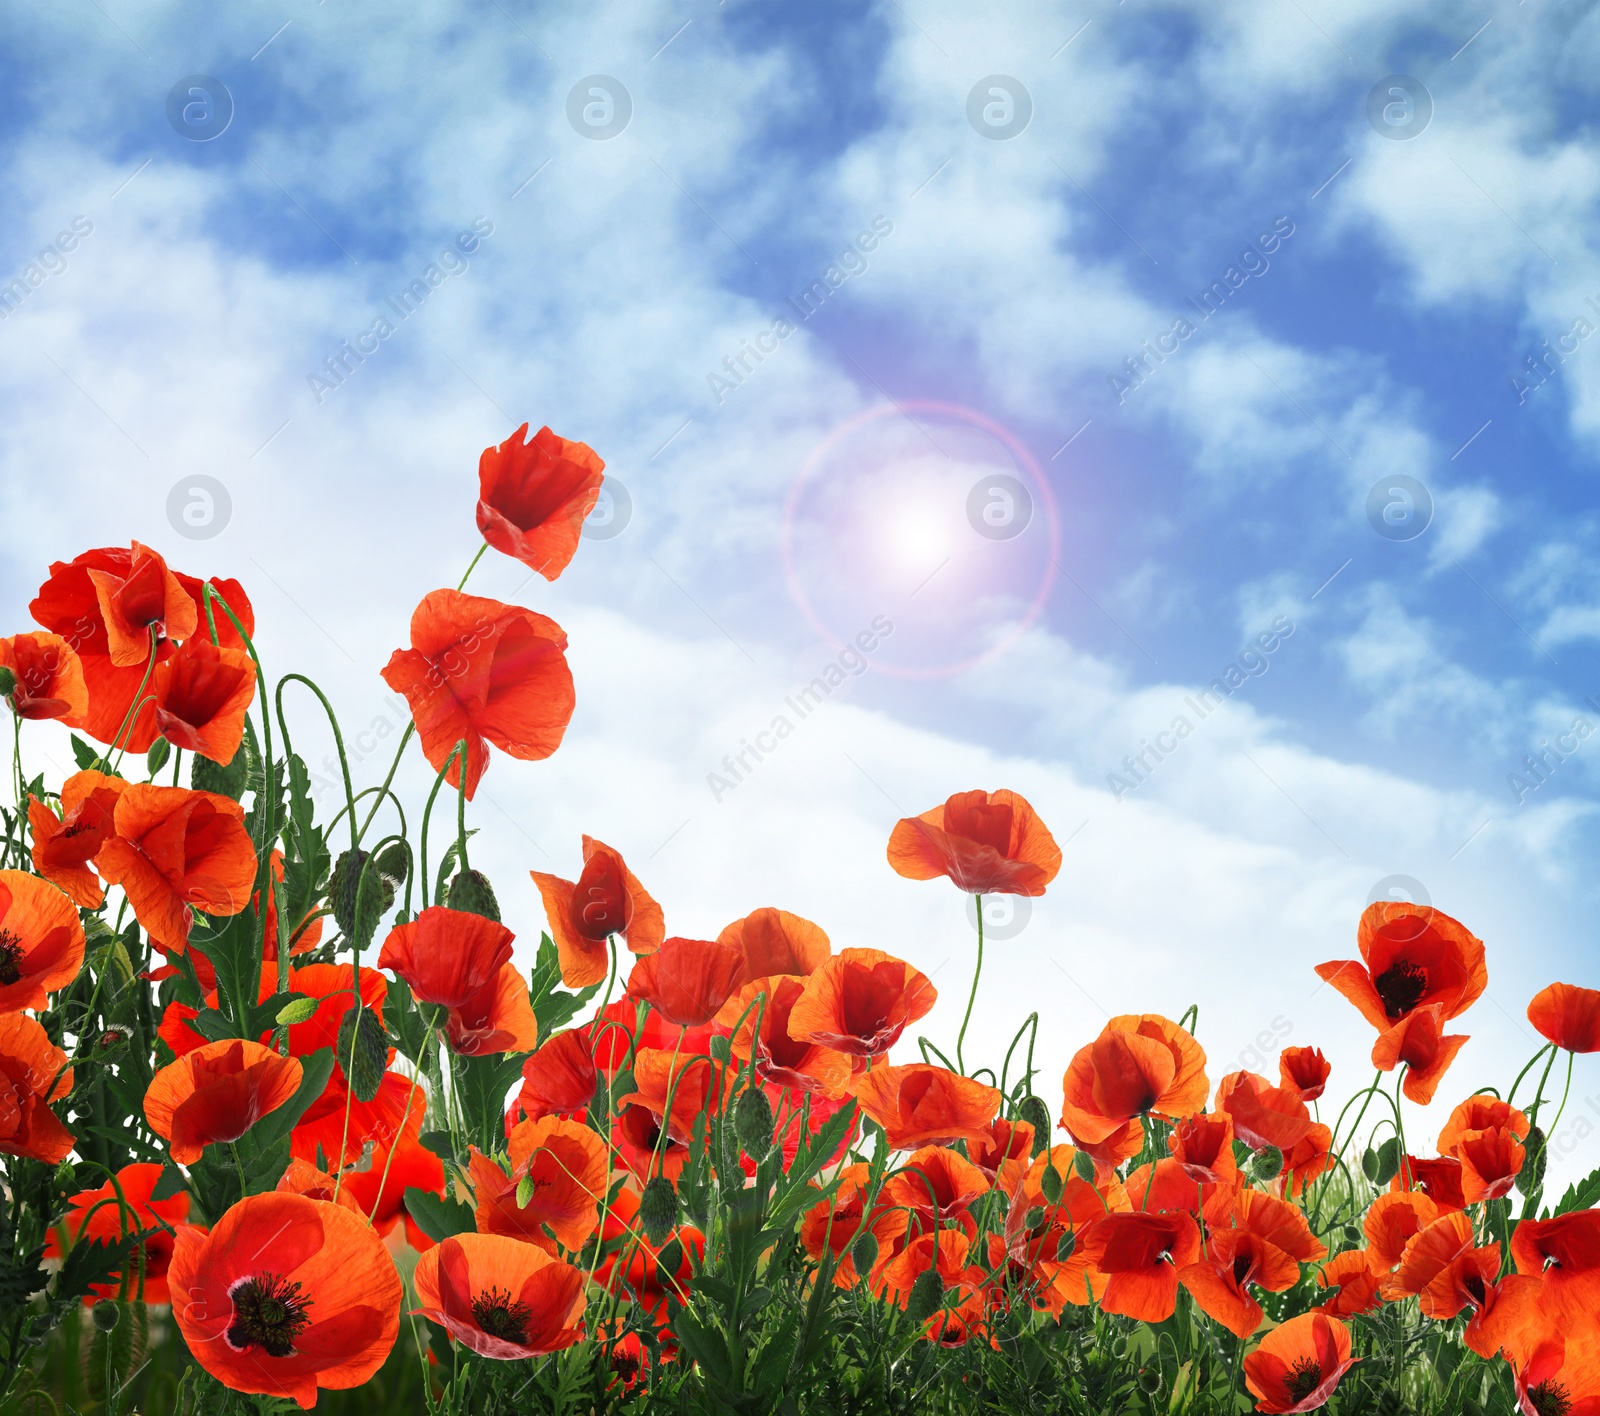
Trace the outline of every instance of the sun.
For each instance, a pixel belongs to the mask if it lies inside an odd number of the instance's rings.
[[[927,574],[952,554],[954,547],[953,533],[946,516],[942,516],[936,507],[924,503],[899,508],[890,515],[885,528],[885,543],[889,559],[896,568],[911,573]]]

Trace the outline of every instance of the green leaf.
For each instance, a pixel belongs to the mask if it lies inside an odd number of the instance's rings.
[[[561,976],[559,954],[549,935],[544,933],[541,938],[530,980],[530,999],[537,1023],[539,1036],[544,1039],[562,1028],[597,995],[601,987],[598,983],[574,993],[560,987]]]
[[[109,776],[122,775],[111,770],[108,763],[100,765],[102,753],[73,732],[70,736],[70,747],[77,766],[80,770],[96,769]]]
[[[237,1036],[232,1020],[219,1010],[212,1008],[204,1008],[190,1022],[191,1028],[209,1041],[219,1041]]]
[[[420,1144],[444,1160],[453,1163],[456,1158],[452,1137],[448,1131],[422,1131],[419,1136]]]
[[[476,1227],[474,1212],[470,1207],[412,1185],[405,1190],[405,1206],[411,1217],[429,1238],[440,1242],[455,1235],[474,1231]]]
[[[1571,1184],[1554,1209],[1554,1214],[1559,1215],[1578,1210],[1592,1209],[1600,1205],[1600,1169],[1596,1169],[1583,1179]]]
[[[111,1281],[133,1250],[146,1238],[159,1231],[149,1230],[114,1240],[79,1240],[69,1251],[57,1278],[52,1297],[58,1304],[73,1302],[88,1294],[94,1284]]]
[[[303,1074],[301,1084],[289,1101],[257,1122],[248,1134],[260,1148],[269,1148],[286,1139],[303,1114],[324,1093],[335,1064],[332,1049],[323,1048],[300,1059]]]
[[[423,1052],[428,1043],[430,1030],[414,1003],[410,989],[403,980],[396,978],[389,983],[384,1008],[384,1019],[389,1036],[399,1052],[415,1064],[419,1064]]]
[[[388,1040],[374,1010],[364,1005],[347,1010],[339,1028],[337,1040],[338,1061],[347,1074],[352,1092],[363,1103],[371,1102],[376,1096],[384,1079],[387,1059]]]
[[[173,1163],[167,1162],[151,1193],[151,1201],[157,1201],[172,1198],[186,1190],[183,1172]]]

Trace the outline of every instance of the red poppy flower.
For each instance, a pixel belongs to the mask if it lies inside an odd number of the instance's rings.
[[[1519,1140],[1526,1139],[1530,1130],[1530,1121],[1525,1113],[1497,1097],[1486,1093],[1477,1093],[1456,1105],[1439,1134],[1438,1147],[1442,1156],[1456,1156],[1459,1139],[1468,1132],[1503,1127],[1509,1129]]]
[[[636,961],[627,983],[627,997],[645,1000],[669,1022],[681,1026],[700,1026],[714,1019],[740,983],[744,965],[743,955],[735,948],[711,941],[675,937],[664,940],[659,950]]]
[[[80,725],[88,735],[108,745],[117,737],[145,679],[153,627],[157,632],[157,663],[174,651],[173,641],[198,632],[210,638],[201,607],[203,582],[179,573],[173,577],[187,605],[169,594],[166,569],[156,554],[136,545],[135,549],[101,548],[85,552],[69,563],[57,562],[29,609],[37,623],[61,637],[79,656],[88,693],[88,710]],[[121,743],[131,752],[146,752],[157,734],[152,705],[140,709]],[[222,579],[211,581],[249,634],[254,634],[253,609],[238,581]],[[215,612],[219,642],[227,648],[243,648],[243,643],[225,612]],[[115,601],[116,645],[99,596],[103,587]],[[131,635],[137,650],[129,661]]]
[[[981,1169],[955,1151],[942,1146],[930,1145],[917,1150],[884,1184],[882,1194],[885,1202],[904,1208],[918,1233],[928,1233],[968,1212],[972,1204],[991,1189],[991,1180]]]
[[[342,1184],[332,1175],[297,1157],[291,1157],[289,1164],[274,1188],[276,1192],[297,1194],[310,1199],[339,1204],[357,1214],[366,1214],[350,1191],[348,1184]],[[346,1182],[354,1176],[345,1176]]]
[[[536,1045],[536,1028],[525,982],[510,961],[514,934],[500,923],[472,913],[433,905],[414,919],[391,930],[381,950],[377,965],[404,978],[418,1001],[450,1009],[446,1031],[452,1049],[464,1055],[530,1050]]]
[[[88,692],[81,662],[70,644],[57,634],[28,632],[0,640],[0,668],[10,670],[16,680],[9,699],[15,715],[26,720],[64,720],[68,726],[80,726],[88,711]]]
[[[589,1029],[566,1030],[549,1038],[522,1064],[523,1083],[515,1104],[516,1111],[529,1121],[538,1121],[555,1114],[580,1119],[594,1097],[599,1075],[594,1059]]]
[[[844,1167],[831,1194],[808,1208],[801,1217],[799,1239],[811,1258],[820,1261],[825,1250],[831,1251],[837,1266],[833,1277],[836,1286],[848,1288],[867,1276],[856,1273],[851,1246],[861,1233],[871,1233],[878,1244],[878,1266],[899,1250],[908,1227],[908,1216],[879,1194],[869,1210],[867,1187],[871,1167],[863,1162]],[[823,1187],[812,1181],[813,1189]]]
[[[153,1163],[136,1163],[124,1167],[116,1173],[126,1211],[119,1205],[116,1187],[109,1180],[101,1186],[72,1195],[63,1223],[73,1243],[83,1239],[114,1241],[141,1231],[152,1231],[135,1252],[143,1256],[132,1265],[135,1281],[129,1296],[153,1304],[170,1302],[166,1277],[173,1246],[171,1227],[186,1221],[190,1197],[185,1190],[163,1201],[150,1198],[164,1167]],[[87,1306],[101,1299],[116,1298],[121,1290],[121,1272],[113,1272],[108,1281],[94,1284],[82,1302]],[[51,1230],[46,1243],[46,1258],[60,1258],[64,1254],[56,1230]]]
[[[283,1057],[252,1041],[233,1039],[209,1043],[188,1053],[156,1073],[145,1094],[144,1111],[152,1130],[168,1141],[173,1160],[182,1165],[194,1164],[207,1144],[234,1142],[260,1119],[288,1101],[300,1086],[303,1068],[297,1059]]]
[[[1216,1108],[1231,1117],[1237,1137],[1254,1151],[1272,1146],[1283,1152],[1285,1184],[1293,1191],[1299,1191],[1331,1164],[1331,1129],[1315,1121],[1296,1090],[1272,1087],[1264,1077],[1246,1071],[1225,1075],[1217,1087]]]
[[[586,835],[582,839],[584,867],[576,883],[539,872],[529,872],[540,891],[553,940],[558,948],[564,985],[576,990],[605,980],[609,961],[607,939],[619,934],[634,955],[651,954],[661,947],[664,936],[664,916],[661,908],[628,869],[619,852]]]
[[[52,1044],[42,1025],[24,1013],[0,1014],[0,1153],[29,1157],[54,1166],[66,1157],[76,1141],[49,1106],[67,1096],[73,1087],[73,1075],[66,1052]]]
[[[426,595],[410,618],[411,648],[395,650],[381,675],[389,687],[407,698],[425,757],[438,773],[462,740],[467,742],[466,796],[471,797],[488,762],[488,743],[523,761],[549,757],[560,744],[576,704],[573,683],[565,656],[566,635],[553,620],[520,607],[443,588]],[[460,759],[452,762],[446,780],[453,788],[460,783]]]
[[[828,936],[820,927],[798,915],[771,907],[762,907],[726,926],[718,936],[718,942],[739,948],[745,956],[745,979],[750,980],[780,975],[809,976],[831,956],[831,946]]]
[[[31,796],[28,802],[28,820],[34,837],[32,860],[36,873],[60,888],[81,908],[97,909],[104,899],[106,889],[90,865],[112,831],[116,800],[127,783],[94,771],[81,771],[66,779],[61,788],[62,816],[58,818],[45,803]]]
[[[1323,1264],[1317,1272],[1317,1285],[1333,1291],[1333,1296],[1313,1310],[1332,1317],[1354,1316],[1374,1311],[1381,1307],[1383,1300],[1380,1290],[1380,1275],[1374,1271],[1366,1251],[1357,1249],[1343,1252]]]
[[[969,1145],[969,1153],[973,1163],[989,1177],[994,1182],[1008,1162],[1020,1162],[1024,1164],[1031,1160],[1035,1131],[1030,1123],[1018,1120],[995,1119],[987,1128],[982,1140]]]
[[[855,1078],[851,1088],[865,1114],[884,1128],[889,1149],[904,1150],[926,1145],[953,1144],[957,1139],[979,1144],[999,1108],[1002,1096],[998,1090],[944,1068],[925,1064],[878,1067]]]
[[[1600,1052],[1600,991],[1562,983],[1553,983],[1537,994],[1528,1006],[1527,1016],[1536,1029],[1559,1048],[1575,1053]]]
[[[1465,1132],[1456,1140],[1455,1153],[1460,1160],[1463,1197],[1467,1204],[1500,1198],[1510,1193],[1523,1166],[1526,1152],[1516,1135],[1505,1126]]]
[[[667,1299],[669,1292],[678,1303],[686,1303],[689,1298],[689,1284],[705,1250],[705,1237],[699,1229],[686,1225],[676,1228],[658,1247],[636,1232],[618,1256],[602,1267],[595,1277],[609,1292],[621,1287],[655,1323],[662,1323],[667,1315]],[[660,1262],[660,1255],[674,1239],[678,1242],[679,1256],[676,1266],[670,1270]],[[618,1200],[631,1200],[636,1213],[637,1198],[625,1190]]]
[[[1367,1257],[1375,1272],[1387,1275],[1401,1262],[1406,1246],[1414,1236],[1434,1222],[1439,1216],[1438,1206],[1420,1191],[1396,1191],[1379,1195],[1368,1209],[1363,1225],[1368,1241]]]
[[[387,1235],[404,1219],[408,1242],[418,1253],[429,1250],[435,1243],[417,1226],[405,1208],[405,1192],[412,1187],[443,1198],[447,1187],[442,1159],[418,1141],[424,1108],[416,1106],[406,1127],[394,1142],[376,1141],[369,1167],[364,1171],[348,1171],[342,1179],[341,1200],[348,1195],[360,1213],[368,1215],[380,1234]]]
[[[1312,1411],[1326,1404],[1352,1362],[1350,1333],[1343,1322],[1319,1313],[1306,1313],[1291,1319],[1271,1331],[1244,1360],[1246,1384],[1257,1400],[1257,1411],[1279,1415]]]
[[[530,1358],[569,1347],[584,1337],[579,1321],[585,1306],[585,1273],[528,1244],[495,1234],[469,1233],[448,1238],[420,1258],[413,1279],[419,1303],[417,1313],[444,1327],[451,1336],[482,1356],[504,1361]]]
[[[403,1284],[381,1240],[363,1218],[344,1207],[289,1193],[270,1192],[246,1197],[226,1212],[207,1236],[187,1226],[179,1230],[168,1274],[174,1317],[192,1355],[208,1372],[232,1390],[293,1398],[304,1410],[314,1406],[320,1389],[345,1389],[363,1385],[386,1360],[397,1335]]]
[[[428,1100],[425,1088],[402,1072],[386,1071],[371,1102],[363,1102],[348,1091],[340,1070],[336,1069],[320,1096],[312,1102],[291,1133],[291,1154],[315,1163],[320,1152],[328,1168],[336,1172],[360,1162],[369,1140],[375,1146],[375,1155],[395,1142],[395,1138],[417,1137]]]
[[[1284,1090],[1296,1090],[1304,1102],[1314,1101],[1323,1094],[1331,1071],[1331,1066],[1319,1048],[1298,1046],[1285,1048],[1280,1054],[1280,1081]]]
[[[1463,1209],[1466,1202],[1463,1194],[1461,1161],[1452,1156],[1422,1158],[1408,1155],[1402,1158],[1400,1168],[1391,1182],[1391,1191],[1419,1190],[1433,1200],[1441,1211]]]
[[[1080,1234],[1077,1243],[1088,1265],[1108,1280],[1100,1302],[1101,1309],[1151,1323],[1165,1321],[1175,1310],[1179,1272],[1195,1262],[1200,1254],[1200,1235],[1194,1221],[1186,1212],[1151,1213],[1136,1212],[1109,1214],[1089,1223]]]
[[[555,1242],[572,1251],[579,1250],[599,1225],[599,1206],[606,1196],[609,1167],[607,1141],[583,1123],[549,1116],[539,1121],[525,1121],[513,1128],[509,1143],[511,1173],[508,1178],[499,1164],[473,1149],[469,1169],[474,1191],[478,1233],[507,1235],[555,1254]],[[525,1205],[518,1204],[517,1193],[523,1179],[530,1180],[532,1192]],[[546,1225],[555,1241],[545,1234]]]
[[[1443,1008],[1438,1004],[1416,1009],[1379,1037],[1372,1049],[1372,1063],[1381,1070],[1389,1071],[1401,1063],[1406,1064],[1403,1086],[1404,1095],[1419,1105],[1427,1105],[1456,1055],[1469,1039],[1467,1035],[1446,1035],[1442,1034]]]
[[[354,1005],[353,987],[355,979],[354,965],[319,963],[292,969],[290,976],[290,991],[316,1001],[316,1009],[309,1018],[288,1027],[289,1053],[301,1058],[326,1047],[334,1049],[336,1066],[342,1071],[343,1064],[337,1045],[339,1031],[345,1016]],[[388,981],[370,965],[361,969],[361,995],[364,1007],[372,1013],[381,1031]],[[263,1000],[276,991],[276,978],[262,977],[261,988]],[[270,1032],[261,1039],[265,1043],[271,1036]]]
[[[1556,1416],[1596,1416],[1600,1411],[1600,1335],[1592,1323],[1547,1336],[1525,1356],[1512,1356],[1514,1385],[1519,1411],[1540,1416],[1555,1412]]]
[[[0,1013],[45,1008],[48,994],[63,988],[77,976],[85,954],[85,934],[73,901],[53,884],[21,871],[0,870]]]
[[[1065,1074],[1062,1124],[1075,1141],[1092,1145],[1107,1140],[1141,1115],[1153,1113],[1174,1120],[1202,1109],[1210,1089],[1204,1072],[1205,1056],[1195,1039],[1181,1027],[1158,1015],[1124,1015],[1110,1019],[1096,1041],[1078,1051]]]
[[[704,1025],[685,1029],[667,1022],[659,1012],[625,996],[607,1005],[585,1029],[592,1036],[595,1065],[609,1078],[637,1051],[665,1049],[669,1051],[677,1049],[684,1055],[708,1055],[711,1037],[728,1037],[730,1030],[714,1020]]]
[[[1169,1157],[1141,1165],[1127,1177],[1126,1184],[1134,1209],[1156,1212],[1167,1210],[1188,1212],[1209,1224],[1226,1222],[1235,1187],[1224,1187],[1212,1182],[1196,1182],[1177,1160]]]
[[[1499,1244],[1475,1247],[1472,1221],[1462,1210],[1443,1214],[1408,1241],[1398,1269],[1382,1279],[1382,1296],[1390,1302],[1418,1296],[1423,1316],[1442,1322],[1453,1318],[1465,1308],[1482,1306],[1487,1287],[1496,1281],[1500,1267]]]
[[[873,1292],[905,1309],[915,1282],[922,1274],[931,1270],[938,1272],[946,1290],[966,1280],[969,1237],[959,1229],[944,1229],[912,1238],[886,1262],[875,1268],[872,1279]]]
[[[1358,927],[1358,946],[1363,959],[1328,962],[1317,966],[1316,973],[1343,994],[1380,1033],[1385,1033],[1418,1010],[1438,1006],[1442,1023],[1461,1015],[1483,992],[1487,981],[1483,944],[1457,921],[1432,907],[1403,902],[1381,901],[1366,908]]]
[[[1025,798],[1006,789],[991,793],[977,790],[953,794],[944,804],[913,818],[902,818],[893,829],[888,846],[888,861],[898,874],[917,881],[946,876],[965,893],[1041,896],[1060,869],[1061,853],[1051,835]]]
[[[477,507],[477,526],[489,546],[516,558],[551,582],[561,574],[577,551],[583,523],[597,503],[603,480],[604,461],[586,444],[561,438],[545,426],[530,440],[525,440],[529,424],[525,423],[502,444],[486,448],[480,456],[480,497]]]
[[[718,1073],[708,1056],[675,1049],[641,1049],[635,1056],[633,1071],[635,1090],[617,1099],[617,1141],[624,1160],[641,1179],[660,1173],[676,1179],[686,1161],[695,1119],[702,1113],[720,1110],[722,1098]]]
[[[245,716],[256,692],[256,669],[247,651],[211,645],[209,638],[195,635],[155,667],[150,685],[155,697],[156,730],[174,746],[225,764],[232,761],[243,739]]]
[[[1561,1324],[1591,1324],[1600,1305],[1600,1209],[1574,1211],[1545,1220],[1522,1220],[1512,1232],[1510,1252],[1518,1273],[1543,1278],[1542,1304]]]
[[[873,1058],[887,1053],[907,1027],[930,1012],[938,993],[929,979],[908,963],[876,949],[849,949],[828,958],[806,978],[802,994],[789,1013],[789,1033],[797,1041],[811,1042],[854,1057]]]
[[[1008,1259],[1028,1273],[1037,1286],[1035,1304],[1058,1315],[1066,1304],[1082,1306],[1103,1296],[1109,1278],[1092,1266],[1081,1247],[1076,1245],[1066,1261],[1058,1257],[1063,1239],[1079,1234],[1093,1221],[1109,1213],[1128,1213],[1133,1207],[1124,1185],[1113,1177],[1103,1185],[1091,1184],[1076,1173],[1074,1148],[1063,1144],[1036,1158],[1012,1184],[1005,1220],[1005,1242]],[[1053,1169],[1061,1183],[1059,1199],[1053,1202],[1044,1194],[1043,1179],[1046,1169]]]
[[[1263,1310],[1250,1291],[1252,1287],[1279,1293],[1293,1286],[1300,1277],[1300,1266],[1293,1258],[1248,1229],[1222,1228],[1211,1234],[1198,1261],[1180,1270],[1177,1277],[1204,1313],[1243,1340],[1255,1332],[1263,1319]]]
[[[1179,1122],[1168,1139],[1168,1148],[1189,1179],[1199,1184],[1209,1183],[1231,1190],[1238,1182],[1237,1162],[1233,1150],[1234,1127],[1231,1116],[1225,1112],[1209,1113],[1192,1114]]]
[[[743,1017],[731,1040],[732,1053],[744,1062],[754,1054],[756,1076],[761,1082],[834,1097],[841,1096],[853,1072],[852,1059],[841,1052],[807,1041],[795,1041],[788,1028],[795,1004],[803,995],[804,983],[802,978],[785,975],[759,978],[746,983],[722,1008],[717,1020],[732,1028]]]
[[[193,908],[218,916],[238,915],[250,899],[257,866],[254,846],[244,824],[244,808],[223,795],[177,787],[129,784],[119,794],[113,817],[114,834],[105,841],[94,863],[106,882],[122,886],[136,917],[162,949],[175,954],[186,953]]]

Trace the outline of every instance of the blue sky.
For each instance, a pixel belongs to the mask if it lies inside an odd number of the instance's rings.
[[[1599,732],[1519,798],[1507,777],[1583,715],[1600,730],[1594,462],[1600,427],[1600,339],[1572,334],[1580,317],[1600,328],[1593,103],[1600,20],[1582,4],[1176,3],[838,5],[419,3],[400,15],[342,1],[276,0],[231,7],[80,0],[3,21],[0,283],[18,277],[76,216],[94,228],[0,325],[0,591],[16,629],[50,559],[139,537],[189,572],[237,574],[255,599],[268,668],[311,671],[373,736],[358,773],[375,780],[395,713],[377,677],[417,598],[456,577],[472,553],[476,453],[526,419],[591,443],[633,502],[622,533],[589,541],[555,587],[491,557],[472,587],[552,613],[570,631],[580,707],[564,751],[545,765],[493,764],[478,809],[501,892],[525,941],[541,923],[528,868],[574,872],[582,830],[620,846],[682,934],[706,934],[761,903],[801,910],[845,944],[876,944],[915,959],[944,990],[932,1034],[954,1035],[973,944],[953,891],[897,880],[881,856],[892,820],[974,785],[1022,790],[1069,845],[1061,880],[991,960],[980,1039],[996,1047],[1028,1007],[1046,1012],[1045,1089],[1109,1011],[1202,1009],[1202,1036],[1223,1071],[1274,1018],[1328,1049],[1351,1087],[1366,1071],[1364,1025],[1311,977],[1311,964],[1352,952],[1356,917],[1380,879],[1407,875],[1490,944],[1491,992],[1469,1016],[1459,1090],[1497,1078],[1532,1050],[1521,1009],[1552,977],[1592,984]],[[862,672],[729,793],[707,780],[877,613],[895,623]],[[493,233],[320,403],[309,380],[476,221]],[[967,488],[999,473],[1033,488],[1034,519],[1011,541],[979,538],[966,519]],[[193,74],[218,80],[235,110],[219,138],[195,142],[167,121],[168,92]],[[1409,541],[1377,535],[1366,514],[1373,486],[1402,475],[1426,487],[1433,519]],[[169,492],[199,474],[228,489],[232,519],[212,540],[187,540],[167,519]],[[1201,721],[1184,704],[1280,617],[1294,625],[1223,708]],[[632,117],[613,138],[586,137],[567,116],[573,86],[601,74],[627,91]],[[1396,74],[1427,91],[1432,119],[1412,138],[1385,137],[1368,117],[1368,95]],[[969,93],[997,74],[1026,91],[1032,117],[1012,138],[987,138],[968,116]],[[1124,758],[1187,712],[1195,730],[1132,791],[1115,791]],[[791,306],[876,220],[880,236],[807,320]],[[719,401],[711,377],[783,317],[796,326]],[[1198,327],[1124,394],[1125,361],[1187,314]],[[1566,335],[1572,352],[1524,398],[1511,379]],[[1256,268],[1204,322],[1188,302],[1234,269]],[[25,750],[65,761],[58,738],[32,729]],[[1570,1163],[1600,1163],[1585,1134]]]

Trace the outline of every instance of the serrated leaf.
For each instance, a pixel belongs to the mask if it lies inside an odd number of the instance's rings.
[[[332,1074],[334,1058],[331,1048],[322,1048],[299,1059],[302,1067],[302,1081],[294,1095],[283,1105],[258,1121],[249,1134],[257,1145],[263,1148],[270,1148],[287,1138],[304,1113],[323,1093]]]
[[[1600,1205],[1600,1169],[1596,1169],[1583,1179],[1571,1184],[1553,1211],[1555,1216],[1578,1210],[1592,1209]]]
[[[99,770],[109,776],[121,776],[111,770],[108,764],[101,765],[101,752],[89,744],[76,733],[72,733],[69,740],[72,753],[77,766],[81,770]]]
[[[150,1197],[152,1201],[157,1201],[172,1198],[186,1190],[183,1174],[175,1164],[167,1162],[153,1188]]]
[[[375,1098],[384,1078],[387,1060],[388,1040],[374,1010],[363,1005],[350,1008],[342,1019],[338,1033],[337,1054],[339,1065],[347,1075],[352,1092],[362,1103],[371,1102]]]
[[[405,1190],[405,1204],[407,1211],[423,1232],[439,1243],[457,1234],[472,1232],[477,1228],[472,1208],[412,1185]]]
[[[400,979],[396,978],[389,983],[384,1008],[384,1019],[389,1036],[399,1052],[418,1065],[429,1038],[429,1028],[414,1003],[410,988]]]
[[[151,1230],[112,1240],[81,1239],[72,1246],[65,1259],[54,1286],[53,1297],[57,1303],[68,1303],[79,1299],[89,1293],[93,1285],[112,1281],[130,1254],[147,1237],[157,1231]]]
[[[530,999],[540,1038],[546,1038],[562,1028],[598,994],[601,985],[597,983],[576,992],[570,992],[560,987],[561,977],[559,953],[547,932],[541,938],[534,966],[530,975]]]

